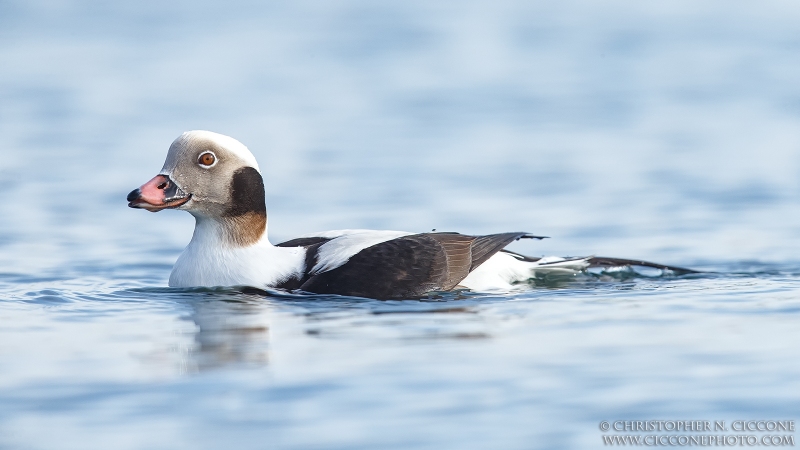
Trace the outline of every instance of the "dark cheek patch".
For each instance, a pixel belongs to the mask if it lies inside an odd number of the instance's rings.
[[[254,168],[246,167],[236,171],[231,182],[231,202],[224,214],[228,238],[231,243],[238,246],[246,246],[254,244],[259,241],[265,232],[267,219],[266,212],[264,185],[261,175]]]
[[[238,217],[249,213],[253,213],[266,216],[265,193],[263,180],[258,171],[251,167],[245,167],[235,171],[231,184],[231,204],[225,215],[229,217]]]

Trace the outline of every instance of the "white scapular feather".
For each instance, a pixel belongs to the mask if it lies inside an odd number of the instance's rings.
[[[320,237],[333,237],[333,239],[320,246],[318,254],[318,261],[312,270],[312,273],[323,273],[334,269],[344,264],[354,255],[367,248],[396,238],[413,234],[408,232],[396,231],[360,230],[334,230],[313,235]]]

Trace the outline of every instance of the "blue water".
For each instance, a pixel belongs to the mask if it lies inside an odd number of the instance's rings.
[[[800,419],[800,57],[800,7],[792,2],[552,2],[500,1],[383,3],[364,1],[110,3],[6,0],[0,8],[0,449],[431,448],[603,448],[598,422],[619,419]],[[531,282],[506,295],[450,294],[426,301],[390,301],[291,295],[259,296],[231,290],[181,290],[165,288],[171,266],[191,236],[192,218],[174,210],[155,215],[126,208],[125,195],[158,172],[170,141],[189,129],[207,129],[234,136],[252,149],[265,175],[272,242],[319,230],[347,228],[459,231],[472,234],[522,230],[553,237],[542,242],[517,242],[511,249],[531,255],[595,255],[640,258],[712,272],[682,277],[583,276],[571,281]]]

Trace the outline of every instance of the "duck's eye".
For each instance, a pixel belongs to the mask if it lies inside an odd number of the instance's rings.
[[[198,158],[198,163],[202,166],[209,167],[215,164],[216,160],[216,159],[215,155],[211,152],[203,152]]]

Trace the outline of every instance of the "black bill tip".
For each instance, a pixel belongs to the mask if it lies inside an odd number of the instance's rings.
[[[132,202],[138,199],[141,195],[141,190],[138,188],[130,192],[127,196],[127,200],[128,202]]]

